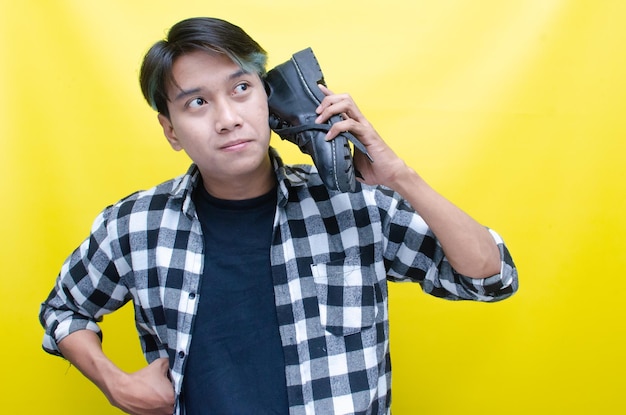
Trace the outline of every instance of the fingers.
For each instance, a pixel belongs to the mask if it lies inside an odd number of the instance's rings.
[[[324,93],[325,97],[315,111],[319,115],[314,122],[321,124],[325,123],[334,116],[339,116],[343,119],[339,121],[334,120],[330,129],[327,133],[325,139],[331,141],[343,132],[350,132],[358,138],[364,145],[370,139],[367,137],[373,133],[372,128],[368,121],[361,113],[353,99],[349,94],[335,94],[323,85],[319,85],[320,90]]]
[[[384,141],[361,112],[350,95],[346,94],[335,94],[324,86],[320,85],[320,90],[324,93],[324,98],[316,110],[318,116],[315,121],[319,124],[326,123],[334,116],[340,115],[343,120],[337,121],[333,120],[332,124],[326,136],[327,141],[333,140],[341,134],[348,131],[355,136],[366,149],[365,153],[355,151],[353,156],[355,168],[360,172],[361,176],[356,179],[360,182],[373,185],[380,184],[392,187],[398,172],[407,167],[404,163]],[[370,162],[376,159],[376,163]]]
[[[367,130],[363,125],[352,119],[349,118],[342,121],[333,123],[333,124],[327,133],[325,137],[326,141],[330,141],[336,137],[340,134],[344,132],[350,132],[362,141],[363,141],[362,137],[366,134]]]
[[[162,373],[168,377],[169,377],[169,359],[167,358],[159,358],[153,362],[157,367],[160,371]]]
[[[322,84],[318,84],[318,86],[320,89],[326,96],[333,95],[333,92],[324,85]]]
[[[121,409],[126,413],[137,415],[150,414],[156,414],[171,415],[174,409],[176,398],[173,386],[167,375],[169,367],[169,359],[165,358],[161,358],[154,361],[147,366],[135,372],[126,375],[124,382],[119,383],[115,391],[111,395],[110,400],[113,405]]]
[[[317,123],[323,123],[335,115],[340,115],[344,120],[353,119],[362,122],[366,120],[349,94],[335,94],[323,85],[319,85],[320,90],[324,93],[325,97],[315,111],[319,115],[315,121]]]

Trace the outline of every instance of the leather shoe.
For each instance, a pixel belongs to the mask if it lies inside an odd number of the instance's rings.
[[[303,153],[310,155],[324,183],[329,189],[350,192],[355,191],[358,172],[355,171],[350,143],[358,150],[369,156],[364,145],[349,132],[343,132],[331,141],[326,141],[325,136],[332,124],[343,120],[340,115],[333,116],[326,124],[317,124],[313,121],[319,116],[314,112],[325,96],[318,86],[319,83],[326,86],[320,66],[311,48],[307,48],[292,55],[291,59],[277,66],[268,72],[265,79],[265,85],[268,96],[270,128],[283,139],[295,143]]]

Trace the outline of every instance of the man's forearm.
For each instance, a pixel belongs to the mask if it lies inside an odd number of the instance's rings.
[[[93,382],[107,397],[111,402],[111,386],[116,376],[120,376],[124,374],[103,352],[99,336],[90,330],[79,330],[69,335],[62,340],[58,344],[59,349],[64,357],[80,370],[82,374]]]
[[[437,192],[431,187],[412,169],[407,167],[407,170],[400,175],[393,188],[404,197],[423,218],[436,236],[442,246],[448,260],[454,269],[461,274],[474,278],[485,278],[499,273],[501,266],[499,248],[487,229]]]
[[[168,377],[169,365],[167,357],[158,359],[142,369],[133,373],[126,373],[116,366],[103,352],[99,337],[93,332],[89,330],[79,330],[69,335],[57,344],[59,349],[65,358],[73,364],[105,394],[111,404],[130,414],[141,415],[171,415],[175,404],[175,396],[173,387]]]

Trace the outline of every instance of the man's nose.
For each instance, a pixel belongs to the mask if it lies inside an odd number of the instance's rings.
[[[215,103],[216,107],[216,128],[217,132],[227,132],[241,126],[243,121],[240,115],[236,104],[228,99],[224,99]]]

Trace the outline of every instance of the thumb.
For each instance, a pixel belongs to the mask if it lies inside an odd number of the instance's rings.
[[[160,358],[152,362],[152,364],[155,368],[157,370],[167,376],[169,372],[169,359],[167,358]]]

